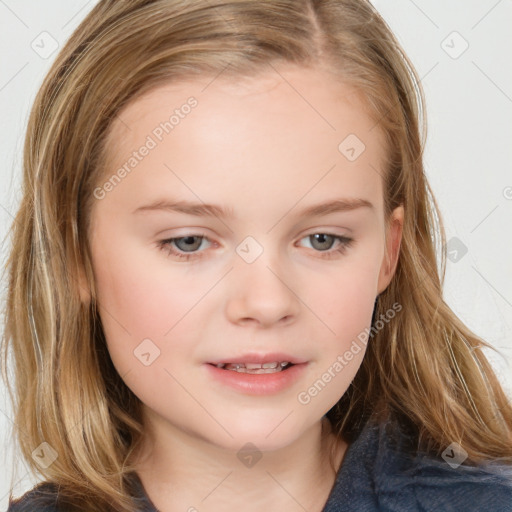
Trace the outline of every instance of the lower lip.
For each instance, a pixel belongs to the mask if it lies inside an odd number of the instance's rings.
[[[285,370],[273,373],[259,374],[242,373],[232,370],[225,370],[211,364],[206,365],[213,378],[219,382],[243,393],[254,395],[270,395],[278,393],[293,385],[300,377],[304,372],[308,363],[301,363],[292,366]]]

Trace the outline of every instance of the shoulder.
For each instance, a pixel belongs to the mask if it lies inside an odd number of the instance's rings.
[[[51,482],[42,482],[37,485],[18,498],[10,498],[7,512],[66,512],[84,510],[80,504],[73,504],[64,497],[63,493],[59,492],[59,486]],[[133,497],[136,510],[142,512],[157,512],[157,510],[147,496],[138,475],[135,473],[127,476],[126,480],[130,493]]]
[[[375,478],[386,502],[390,495],[396,494],[416,504],[417,510],[464,510],[468,512],[478,512],[489,509],[495,512],[512,512],[512,469],[509,465],[489,464],[476,466],[454,463],[448,458],[417,454],[413,455],[393,452],[388,452],[381,464]],[[389,472],[390,479],[385,472]]]
[[[9,504],[7,512],[59,512],[59,509],[57,505],[58,495],[58,487],[54,484],[48,482],[44,482],[37,485],[18,498],[14,499],[11,497],[9,500]]]
[[[390,510],[403,511],[452,511],[479,512],[483,510],[491,510],[495,512],[512,512],[512,466],[495,463],[477,466],[449,464],[449,459],[416,453],[410,449],[411,444],[404,433],[387,425],[378,425],[373,424],[365,427],[357,439],[350,445],[338,474],[332,497],[334,508],[325,508],[326,512],[338,511],[340,502],[352,499],[352,504],[361,504],[360,509],[367,511]]]
[[[440,456],[418,453],[411,449],[410,440],[404,432],[395,427],[379,429],[378,451],[376,455],[376,472],[374,476],[377,487],[381,492],[383,502],[392,501],[392,495],[401,496],[403,500],[416,504],[417,510],[463,510],[473,512],[490,509],[494,512],[512,512],[512,466],[503,464],[491,463],[476,466],[465,464],[464,449],[454,442]]]

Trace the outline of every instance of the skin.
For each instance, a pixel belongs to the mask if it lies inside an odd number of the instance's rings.
[[[194,510],[213,511],[242,509],[248,511],[322,511],[336,475],[327,463],[329,450],[335,449],[334,466],[339,469],[348,444],[331,435],[325,413],[339,400],[356,374],[364,354],[364,348],[307,404],[300,404],[296,395],[310,387],[370,324],[375,298],[389,285],[396,268],[403,223],[403,207],[395,209],[388,227],[385,223],[381,172],[386,150],[379,132],[356,91],[324,71],[289,68],[247,80],[204,79],[165,85],[132,102],[113,123],[109,137],[110,177],[164,120],[192,95],[199,103],[116,187],[95,202],[91,215],[90,245],[100,314],[112,361],[127,385],[144,402],[145,441],[136,456],[139,475],[149,497],[161,512]],[[309,361],[306,370],[297,382],[277,395],[252,396],[214,382],[206,370],[205,362],[249,352],[286,352]],[[166,211],[133,213],[134,209],[157,199],[180,199],[221,205],[234,211],[233,219],[199,217]],[[314,217],[301,217],[297,214],[305,207],[336,198],[365,198],[375,206]],[[181,260],[158,247],[159,240],[190,235],[205,236],[202,243],[193,238],[196,259]],[[367,149],[351,163],[337,148],[346,135],[355,133]],[[236,253],[236,247],[249,235],[261,245],[263,253],[250,265]],[[160,349],[160,356],[147,367],[134,356],[134,350],[147,337]],[[250,468],[241,463],[236,453],[249,441],[262,453],[262,458]],[[314,240],[315,232],[352,237],[354,243],[338,254],[338,239]],[[182,241],[173,250],[186,252],[188,246]]]

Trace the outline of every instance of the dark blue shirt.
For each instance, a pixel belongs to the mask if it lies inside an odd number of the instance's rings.
[[[479,512],[512,512],[512,467],[493,463],[478,467],[462,464],[457,467],[441,458],[418,454],[409,455],[400,436],[390,434],[389,428],[369,423],[349,447],[322,512]],[[7,512],[63,512],[67,508],[58,506],[58,494],[55,486],[49,483],[41,483],[10,505]],[[137,475],[133,473],[134,497],[139,505],[140,512],[158,512],[148,497]]]

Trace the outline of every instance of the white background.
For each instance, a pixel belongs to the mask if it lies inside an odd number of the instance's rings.
[[[427,174],[439,203],[446,226],[447,241],[456,236],[467,248],[467,253],[456,262],[448,261],[445,285],[445,299],[464,322],[476,333],[493,344],[504,356],[489,355],[507,390],[512,390],[511,368],[512,356],[512,114],[512,68],[510,64],[512,5],[511,0],[374,0],[374,4],[394,31],[419,73],[426,94],[429,129],[425,161]],[[16,211],[20,193],[22,143],[29,110],[39,86],[56,54],[43,59],[31,46],[46,30],[61,46],[97,1],[71,0],[0,0],[0,155],[0,215],[1,259],[5,264],[9,243],[5,237]],[[12,416],[3,385],[0,381],[0,510],[6,510],[13,465],[17,460],[18,470],[12,480],[15,495],[20,495],[36,483],[27,473],[26,466],[14,451],[10,436]],[[4,305],[6,282],[1,282],[1,298]]]

